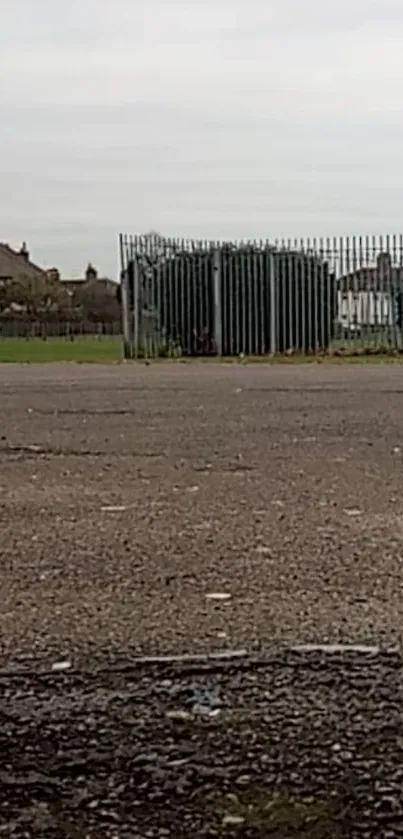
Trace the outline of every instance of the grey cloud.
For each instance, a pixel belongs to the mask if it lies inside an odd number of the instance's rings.
[[[116,237],[120,228],[133,232],[156,228],[169,235],[219,237],[338,235],[344,233],[393,231],[400,223],[400,172],[403,162],[403,119],[401,113],[403,9],[400,0],[341,0],[336,4],[314,0],[187,2],[160,0],[90,0],[60,4],[50,0],[17,0],[4,11],[0,40],[0,102],[3,110],[0,131],[0,178],[6,199],[0,213],[0,238],[16,243],[27,238],[37,261],[60,265],[66,273],[81,269],[90,258],[104,271],[116,275]]]

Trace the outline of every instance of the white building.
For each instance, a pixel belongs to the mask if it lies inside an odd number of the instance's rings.
[[[374,330],[393,327],[396,323],[397,308],[396,303],[397,294],[403,289],[403,266],[392,266],[391,256],[387,253],[382,253],[377,256],[375,267],[369,266],[363,266],[339,278],[337,282],[337,320],[341,328],[352,331],[366,328]]]
[[[353,331],[360,328],[369,327],[373,329],[391,327],[395,324],[395,304],[394,297],[390,292],[374,290],[363,291],[343,290],[338,289],[337,294],[337,321],[343,329]]]

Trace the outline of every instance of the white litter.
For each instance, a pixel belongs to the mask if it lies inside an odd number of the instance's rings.
[[[265,555],[270,555],[271,553],[271,549],[263,545],[258,545],[256,549],[256,551],[258,554]]]
[[[248,651],[244,648],[235,650],[229,649],[212,653],[196,655],[192,654],[170,655],[152,656],[139,656],[133,660],[138,664],[166,664],[183,663],[204,664],[213,661],[228,661],[235,658],[244,658],[248,655]]]
[[[59,661],[61,662],[57,662],[53,663],[52,667],[52,671],[57,672],[62,672],[67,670],[71,668],[71,662],[69,661]]]
[[[230,593],[220,592],[211,592],[213,593],[208,593],[205,595],[206,599],[218,601],[225,601],[230,599],[231,598],[231,594]]]
[[[127,510],[127,506],[105,506],[101,507],[101,512],[109,512],[113,513],[118,512],[123,512]]]
[[[352,517],[357,517],[362,515],[362,511],[357,508],[351,508],[349,509],[344,509],[344,513],[349,516]]]

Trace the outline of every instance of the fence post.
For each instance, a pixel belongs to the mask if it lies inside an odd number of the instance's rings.
[[[133,356],[135,359],[138,355],[139,345],[140,307],[140,294],[139,271],[139,266],[136,257],[133,261],[133,302],[132,325],[133,351]]]
[[[128,270],[122,270],[121,277],[121,296],[122,318],[123,340],[123,353],[124,359],[128,359],[132,358],[133,352],[133,348],[131,339],[130,316],[130,298],[129,291]]]
[[[272,251],[269,256],[269,276],[270,290],[269,297],[270,305],[269,303],[270,311],[270,328],[269,332],[270,336],[270,355],[275,356],[277,349],[277,305],[276,282],[276,268],[274,255]]]
[[[213,255],[213,284],[214,306],[214,333],[217,355],[222,356],[223,352],[222,329],[222,318],[221,295],[221,254],[219,248],[215,248]]]

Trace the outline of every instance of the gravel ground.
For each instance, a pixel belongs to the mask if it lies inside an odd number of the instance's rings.
[[[102,839],[111,837],[243,835],[278,839],[403,836],[401,696],[402,661],[398,652],[325,658],[284,652],[288,645],[306,642],[348,642],[400,647],[403,624],[401,549],[402,536],[403,368],[399,365],[228,366],[202,363],[193,365],[0,367],[0,492],[2,592],[0,619],[0,796],[0,829],[5,835]],[[134,664],[134,656],[244,650],[249,656],[242,664],[205,668],[181,664]],[[72,663],[67,674],[37,675],[60,660]]]
[[[403,532],[403,369],[400,365],[356,366],[227,366],[198,364],[142,367],[0,366],[0,491],[2,586],[0,625],[1,661],[23,656],[80,660],[113,651],[148,654],[191,652],[244,647],[251,649],[301,641],[344,640],[391,643],[401,642],[403,617],[401,544]],[[205,596],[217,592],[232,596],[216,602]]]
[[[373,656],[282,655],[267,663],[256,660],[226,666],[149,665],[82,675],[2,678],[0,686],[1,809],[0,836],[43,839],[141,839],[148,837],[237,837],[283,839],[389,839],[403,835],[403,739],[401,735],[402,660],[398,655],[384,654]]]

